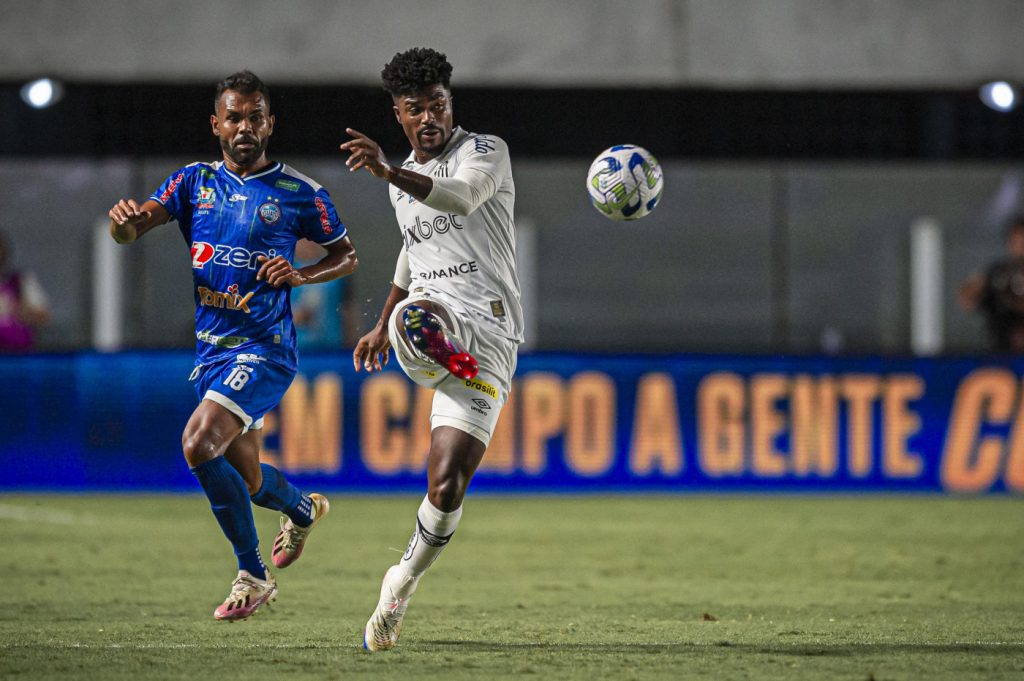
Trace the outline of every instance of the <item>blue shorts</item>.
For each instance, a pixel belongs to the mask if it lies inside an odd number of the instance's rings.
[[[255,430],[263,428],[263,416],[279,404],[294,378],[295,371],[253,353],[242,353],[236,356],[206,365],[196,366],[190,376],[200,400],[209,399],[223,406],[238,417],[243,423],[243,434],[251,429]]]

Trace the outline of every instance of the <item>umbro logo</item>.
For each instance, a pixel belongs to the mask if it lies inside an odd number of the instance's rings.
[[[490,405],[483,399],[475,398],[472,402],[483,409],[491,409]]]

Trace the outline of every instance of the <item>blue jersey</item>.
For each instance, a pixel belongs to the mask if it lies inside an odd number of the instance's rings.
[[[281,256],[292,262],[296,242],[303,238],[325,245],[339,241],[347,235],[326,190],[307,177],[280,163],[274,163],[261,172],[242,178],[226,168],[223,162],[191,164],[172,174],[150,198],[166,207],[191,249],[196,309],[197,365],[208,365],[249,351],[296,369],[296,340],[290,305],[290,286],[276,288],[255,278],[261,265],[256,258]]]

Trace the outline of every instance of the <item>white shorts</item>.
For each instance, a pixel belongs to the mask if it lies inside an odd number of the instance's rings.
[[[435,391],[430,419],[432,429],[442,426],[454,427],[475,437],[487,445],[494,431],[501,410],[507,400],[517,362],[518,344],[494,333],[489,324],[475,319],[465,310],[450,300],[442,301],[432,295],[416,294],[405,300],[395,308],[389,320],[388,333],[394,354],[403,370],[415,383]],[[431,359],[413,351],[397,329],[396,321],[407,306],[425,300],[441,306],[447,311],[454,327],[447,330],[478,362],[479,372],[476,378],[469,380],[459,379]]]

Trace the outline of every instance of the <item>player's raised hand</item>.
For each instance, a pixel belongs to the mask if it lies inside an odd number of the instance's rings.
[[[258,256],[256,261],[262,264],[257,274],[257,280],[266,280],[270,285],[278,288],[286,284],[295,288],[303,285],[304,277],[289,261],[282,256],[277,256],[271,259],[265,256]]]
[[[108,214],[111,220],[122,226],[129,225],[135,225],[151,216],[151,211],[142,211],[137,202],[131,199],[126,200],[122,199],[110,210]]]
[[[344,151],[348,151],[352,154],[346,162],[352,172],[365,167],[375,176],[382,179],[389,180],[393,169],[378,144],[366,136],[351,128],[345,129],[354,139],[344,143],[339,147]]]
[[[378,326],[359,340],[353,353],[354,368],[358,372],[364,368],[369,372],[378,371],[388,364],[390,342],[386,331]]]

